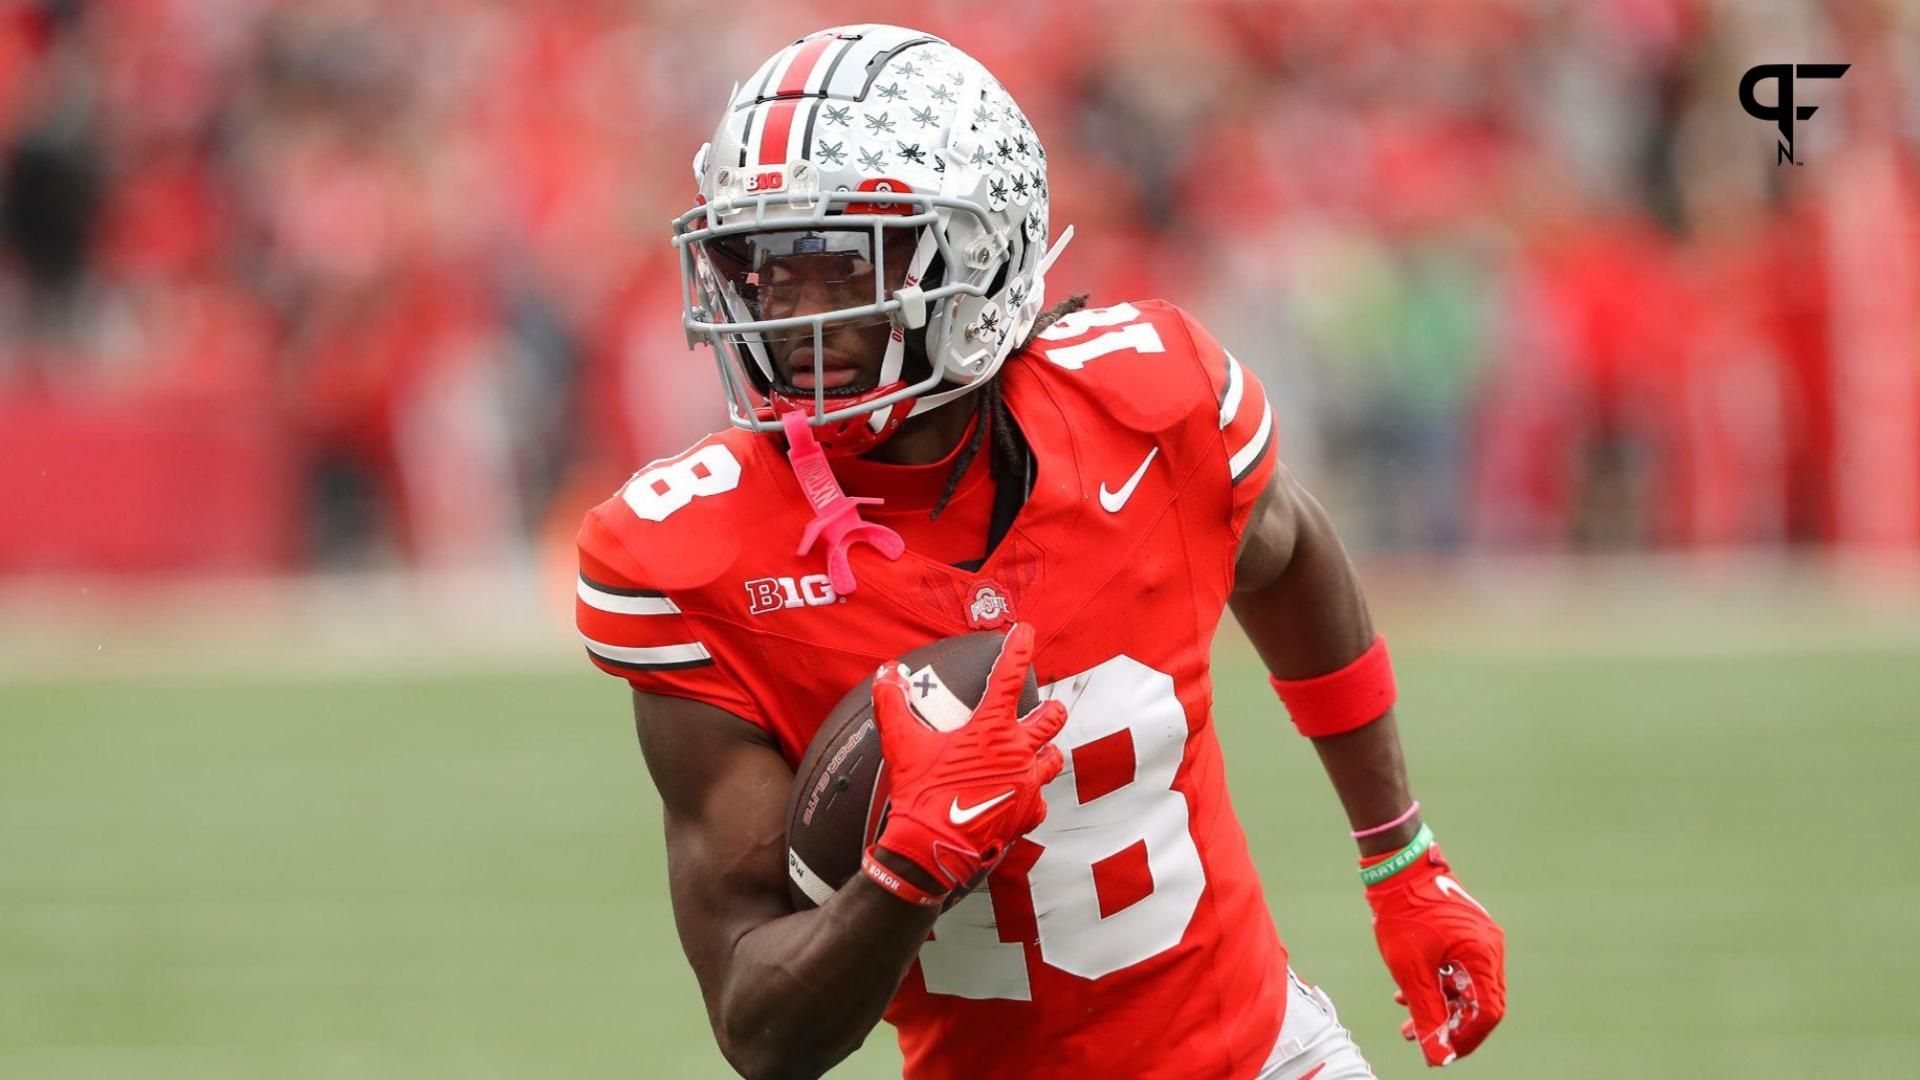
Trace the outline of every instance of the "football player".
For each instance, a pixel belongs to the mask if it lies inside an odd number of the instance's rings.
[[[989,72],[944,40],[895,26],[826,29],[783,48],[736,88],[711,142],[696,155],[697,204],[675,222],[691,339],[713,345],[734,426],[640,471],[581,526],[577,616],[592,662],[631,684],[639,740],[664,807],[672,905],[722,1053],[745,1076],[818,1076],[856,1048],[883,1015],[897,1027],[909,1077],[1262,1077],[1333,1080],[1372,1075],[1325,995],[1292,973],[1227,794],[1211,707],[1209,644],[1228,606],[1255,645],[1293,722],[1313,743],[1352,826],[1378,944],[1410,1014],[1402,1031],[1434,1066],[1475,1050],[1504,1013],[1503,933],[1450,869],[1410,793],[1395,727],[1392,670],[1344,551],[1322,510],[1275,457],[1274,413],[1254,376],[1182,310],[1161,301],[1047,307],[1047,269],[1067,238],[1050,233],[1046,151],[1023,113]],[[875,670],[875,713],[891,778],[891,809],[857,876],[836,891],[788,859],[783,829],[794,768],[835,701]],[[1007,637],[985,697],[963,727],[922,725],[897,657],[931,640],[984,629]],[[1014,715],[1029,668],[1047,701],[1030,716]],[[790,873],[819,905],[797,913],[788,898]],[[949,892],[975,888],[942,915]]]

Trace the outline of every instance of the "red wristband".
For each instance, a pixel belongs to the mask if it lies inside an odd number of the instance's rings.
[[[944,902],[946,896],[932,894],[908,881],[878,861],[871,847],[862,855],[861,871],[870,879],[897,898],[919,906],[938,906]]]
[[[1300,733],[1311,738],[1335,735],[1360,728],[1382,717],[1395,703],[1397,691],[1384,637],[1377,634],[1371,646],[1355,660],[1337,671],[1307,679],[1287,680],[1269,676],[1271,683]]]

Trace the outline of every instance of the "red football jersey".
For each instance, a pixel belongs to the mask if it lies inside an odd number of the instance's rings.
[[[1227,793],[1211,708],[1210,645],[1232,584],[1237,540],[1274,465],[1272,409],[1254,378],[1182,310],[1149,300],[1068,315],[1011,358],[1000,375],[1005,400],[1033,453],[1034,485],[1010,530],[978,571],[960,570],[909,550],[894,562],[863,546],[852,553],[857,589],[836,597],[819,553],[794,554],[811,513],[777,439],[732,429],[643,470],[588,516],[582,528],[578,620],[593,662],[642,690],[704,700],[765,728],[795,764],[833,704],[881,664],[933,639],[1023,621],[1037,629],[1036,674],[1045,695],[1068,703],[1063,774],[1044,789],[1049,814],[974,893],[941,918],[889,1009],[912,1077],[1252,1077],[1274,1048],[1284,1012],[1287,960]]]

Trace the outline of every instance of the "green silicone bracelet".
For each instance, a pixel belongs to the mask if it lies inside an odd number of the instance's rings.
[[[1370,886],[1381,882],[1408,867],[1430,848],[1435,840],[1430,826],[1423,823],[1411,842],[1385,861],[1360,869],[1359,874],[1363,884]]]

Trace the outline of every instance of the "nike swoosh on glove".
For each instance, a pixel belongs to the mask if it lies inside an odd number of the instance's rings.
[[[1412,1018],[1402,1025],[1402,1036],[1417,1042],[1429,1066],[1444,1066],[1476,1049],[1500,1022],[1505,1012],[1504,933],[1485,908],[1459,884],[1436,844],[1405,869],[1366,888],[1379,949],[1399,990],[1394,1000],[1408,1007]],[[1384,861],[1389,855],[1361,860],[1363,867]]]
[[[1012,842],[1039,825],[1046,812],[1040,788],[1059,774],[1064,764],[1059,750],[1049,744],[1067,720],[1066,706],[1056,701],[1044,702],[1023,718],[1015,715],[1035,650],[1033,628],[1018,623],[1010,631],[990,675],[981,702],[964,725],[942,732],[920,719],[909,704],[905,668],[897,663],[882,666],[873,683],[874,714],[890,779],[890,810],[875,847],[917,866],[945,892],[974,882],[998,862]]]

